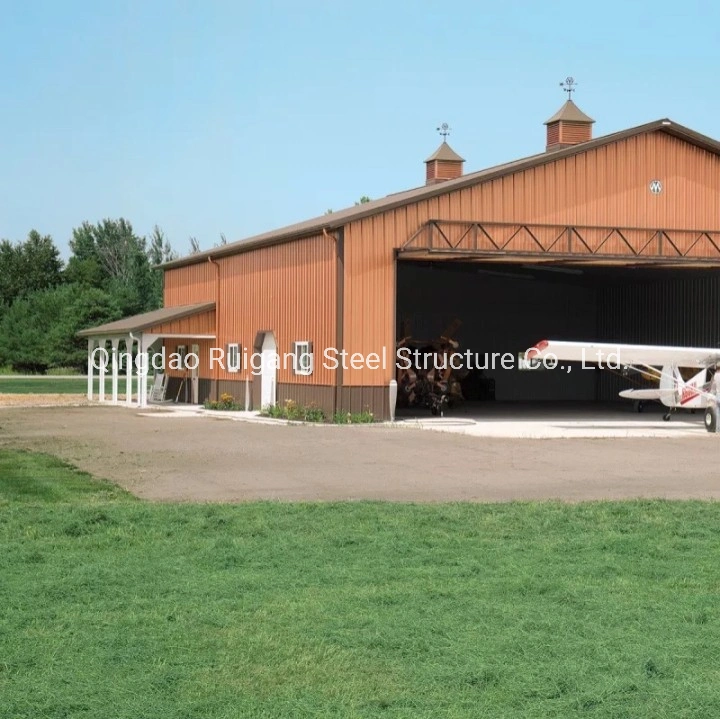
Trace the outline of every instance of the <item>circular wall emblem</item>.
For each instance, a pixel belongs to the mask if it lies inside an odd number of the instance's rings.
[[[649,184],[649,188],[651,193],[657,195],[661,193],[663,189],[661,180],[652,180]]]

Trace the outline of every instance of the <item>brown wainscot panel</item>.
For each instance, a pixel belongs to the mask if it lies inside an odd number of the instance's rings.
[[[244,407],[245,405],[245,397],[246,389],[245,382],[241,380],[217,380],[217,391],[213,395],[212,399],[219,399],[221,395],[228,394],[233,397],[234,401]],[[247,391],[251,393],[253,384],[252,381],[248,383]],[[252,405],[252,399],[250,404]]]
[[[389,405],[389,387],[357,386],[355,387],[344,387],[338,389],[338,411],[344,412],[357,413],[364,411],[371,411],[377,420],[386,420],[390,418]]]
[[[332,417],[334,410],[334,405],[335,387],[328,385],[312,385],[289,383],[279,383],[277,387],[277,400],[279,405],[283,405],[287,400],[291,400],[302,406],[314,405],[323,410],[328,417]]]
[[[168,375],[168,378],[165,399],[175,401],[179,403],[191,403],[191,382],[190,378],[186,378],[184,382],[182,376],[176,376]],[[199,378],[198,385],[198,400],[201,405],[207,399],[214,399],[214,381],[203,378]]]

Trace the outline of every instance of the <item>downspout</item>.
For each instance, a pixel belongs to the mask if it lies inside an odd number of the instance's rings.
[[[336,314],[335,341],[335,349],[341,352],[344,348],[344,227],[339,227],[335,235],[330,235],[326,228],[322,228],[324,237],[334,242],[336,259],[336,286],[335,309]],[[340,411],[343,382],[343,372],[341,362],[335,370],[335,389],[333,401],[334,413]]]
[[[215,296],[215,341],[217,344],[219,337],[219,285],[220,271],[219,264],[209,256],[208,257],[209,263],[214,265],[216,269]],[[218,401],[219,397],[219,363],[216,363],[216,366],[213,371],[215,383],[215,400]]]

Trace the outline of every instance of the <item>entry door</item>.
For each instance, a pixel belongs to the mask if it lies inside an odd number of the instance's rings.
[[[274,405],[276,404],[277,361],[276,356],[277,349],[274,337],[271,333],[266,333],[263,342],[261,350],[261,408]]]
[[[191,371],[191,404],[199,404],[199,360]],[[199,358],[200,349],[198,344],[193,344],[190,351],[197,357]]]

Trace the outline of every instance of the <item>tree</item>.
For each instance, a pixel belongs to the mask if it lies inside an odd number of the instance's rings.
[[[27,239],[20,246],[21,270],[25,284],[25,291],[29,293],[37,290],[46,289],[56,286],[61,283],[63,265],[59,252],[50,235],[42,235],[33,228],[28,235]]]
[[[357,203],[356,201],[355,204],[356,206],[364,204],[371,202],[371,198],[367,196],[362,196]]]
[[[21,282],[22,278],[20,270],[20,255],[16,246],[8,240],[2,240],[0,243],[0,303],[4,305],[10,305],[20,294]]]
[[[122,218],[116,220],[106,219],[95,225],[85,222],[78,228],[74,229],[70,245],[73,252],[66,273],[68,281],[105,290],[115,297],[124,314],[134,314],[156,309],[160,301],[157,290],[157,281],[153,276],[146,239],[135,234],[130,222]]]
[[[190,254],[196,254],[202,251],[201,250],[199,242],[195,236],[189,236],[190,250]]]
[[[50,367],[73,367],[86,370],[87,356],[87,341],[76,336],[79,330],[121,318],[122,313],[114,298],[105,291],[75,283],[33,293],[16,301],[7,311],[0,322],[0,361],[4,364],[10,364],[16,371],[33,372],[44,372]]]
[[[163,231],[159,226],[155,225],[149,240],[148,251],[148,256],[151,266],[155,267],[164,263],[177,259],[177,254],[172,248]]]
[[[106,281],[112,279],[127,283],[134,279],[138,257],[145,254],[145,240],[135,235],[131,223],[121,217],[119,220],[106,219],[96,225],[85,222],[80,227],[74,229],[70,244],[73,254],[68,266],[68,271],[73,279],[72,273],[77,263],[92,263],[95,267],[89,277],[96,278]]]
[[[87,371],[87,339],[77,337],[78,331],[119,319],[124,315],[115,298],[104,290],[76,285],[70,285],[56,289],[53,299],[60,308],[56,321],[48,333],[48,360],[51,367],[73,367],[83,371]]]
[[[49,235],[42,235],[35,230],[31,230],[25,241],[15,244],[6,240],[0,241],[0,303],[10,305],[17,299],[36,291],[57,286],[62,280],[62,263],[58,249]]]
[[[152,302],[155,307],[161,307],[163,303],[163,270],[158,268],[159,265],[174,260],[177,256],[163,232],[156,224],[149,240],[149,244],[147,252],[151,268],[152,275],[151,278],[153,301]]]

